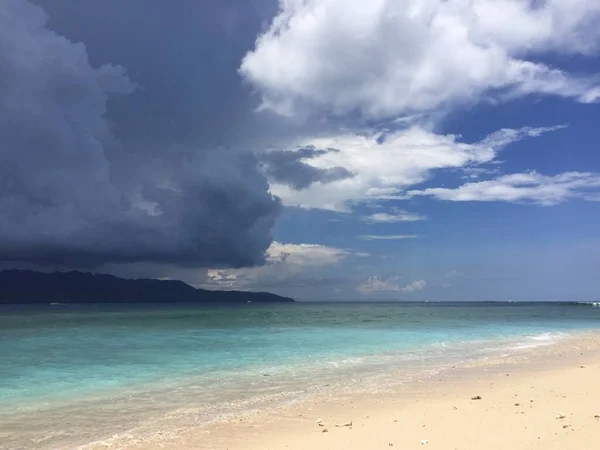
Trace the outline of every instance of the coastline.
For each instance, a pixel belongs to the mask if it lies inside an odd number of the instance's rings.
[[[157,430],[155,434],[119,436],[112,439],[79,447],[88,450],[112,448],[147,450],[163,448],[231,450],[306,449],[369,449],[397,447],[401,448],[464,449],[541,449],[588,448],[600,438],[600,407],[596,399],[600,397],[600,332],[573,335],[555,344],[527,349],[515,354],[471,362],[428,377],[399,385],[395,388],[372,392],[319,396],[297,403],[240,415],[225,417],[210,424],[193,426],[193,418],[180,427]]]

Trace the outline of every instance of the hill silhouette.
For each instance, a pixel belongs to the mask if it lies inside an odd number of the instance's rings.
[[[195,288],[181,281],[173,280],[141,279],[125,279],[110,275],[81,272],[76,271],[47,273],[19,270],[0,271],[0,304],[100,303],[152,303],[187,302],[191,303],[248,302],[293,302],[293,299],[266,292],[222,291],[213,291]]]

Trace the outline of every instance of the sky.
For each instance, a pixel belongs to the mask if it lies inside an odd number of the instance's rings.
[[[0,269],[83,270],[124,276],[180,279],[200,288],[268,291],[304,300],[509,301],[596,301],[600,299],[600,49],[600,3],[596,0],[221,0],[217,2],[144,0],[3,0],[0,9]]]

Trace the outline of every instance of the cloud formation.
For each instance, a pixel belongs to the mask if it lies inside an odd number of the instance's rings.
[[[315,183],[320,183],[325,184],[353,177],[353,174],[347,169],[342,167],[320,168],[309,165],[305,161],[334,152],[339,152],[339,150],[333,149],[318,150],[313,146],[307,146],[294,151],[286,150],[275,150],[263,153],[259,155],[266,175],[275,182],[285,184],[296,190],[304,189]]]
[[[385,277],[371,276],[357,288],[362,294],[369,294],[397,292],[402,293],[411,293],[425,289],[427,283],[423,280],[416,280],[404,285],[400,284],[398,276]]]
[[[420,214],[399,209],[399,208],[392,207],[388,212],[380,212],[368,215],[369,216],[363,216],[362,220],[369,223],[388,223],[409,222],[413,222],[418,221],[427,220],[426,216]]]
[[[503,129],[489,135],[480,141],[472,143],[461,142],[458,136],[436,134],[418,126],[388,133],[364,134],[343,134],[330,137],[312,139],[308,144],[317,149],[337,148],[336,152],[322,152],[305,161],[307,165],[323,170],[341,167],[352,173],[352,177],[326,183],[315,183],[301,190],[295,189],[270,177],[272,192],[283,199],[284,205],[349,212],[354,203],[374,200],[403,198],[403,189],[428,180],[435,169],[454,169],[491,162],[505,146],[523,139],[537,137],[543,134],[563,128],[563,126],[535,128]]]
[[[259,267],[232,269],[212,269],[208,271],[203,287],[214,289],[254,289],[259,286],[266,287],[287,287],[291,284],[299,284],[309,285],[316,282],[323,283],[323,269],[329,266],[335,266],[346,258],[355,257],[363,258],[370,255],[350,251],[345,249],[323,245],[309,244],[287,244],[274,241],[266,252],[266,265]],[[336,284],[340,282],[337,276]]]
[[[281,205],[268,191],[268,185],[254,157],[246,153],[226,151],[198,151],[185,148],[172,148],[150,154],[130,150],[115,139],[107,116],[108,102],[113,96],[130,94],[136,87],[121,66],[108,64],[95,68],[90,64],[85,45],[72,42],[47,28],[47,13],[25,0],[0,1],[0,139],[3,143],[0,149],[0,261],[26,261],[36,264],[83,266],[92,267],[101,264],[145,261],[197,266],[241,266],[259,264],[271,242],[271,230]]]
[[[573,198],[577,198],[594,201],[600,193],[600,174],[585,172],[566,172],[553,176],[543,175],[532,171],[528,172],[504,175],[492,180],[467,183],[456,188],[430,188],[423,190],[412,190],[407,193],[407,197],[420,196],[429,196],[439,200],[454,201],[493,201],[533,203],[548,206],[559,204]]]
[[[360,235],[359,237],[364,240],[395,240],[414,239],[419,238],[419,235],[409,234],[386,235],[375,235],[371,234],[369,235]]]
[[[448,1],[444,0],[380,0],[368,2],[361,0],[280,0],[280,11],[268,30],[257,39],[255,49],[246,54],[239,71],[261,95],[261,107],[289,117],[307,110],[315,114],[331,114],[341,116],[356,112],[365,117],[378,118],[438,110],[447,106],[477,102],[483,99],[499,100],[534,94],[544,94],[572,98],[580,102],[595,102],[600,96],[598,79],[569,73],[542,61],[539,56],[545,53],[587,56],[598,52],[600,33],[597,23],[600,18],[600,3],[595,0],[549,0],[545,1],[497,0]]]

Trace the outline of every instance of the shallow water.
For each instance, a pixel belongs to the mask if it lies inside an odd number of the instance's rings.
[[[80,306],[70,305],[0,309],[0,448],[67,448],[151,424],[157,425],[168,418],[203,423],[221,414],[296,400],[310,393],[350,389],[372,389],[425,376],[449,365],[551,343],[568,333],[600,328],[600,309],[591,305],[562,304],[434,303],[298,303],[270,305],[251,304],[226,306],[157,305]]]

